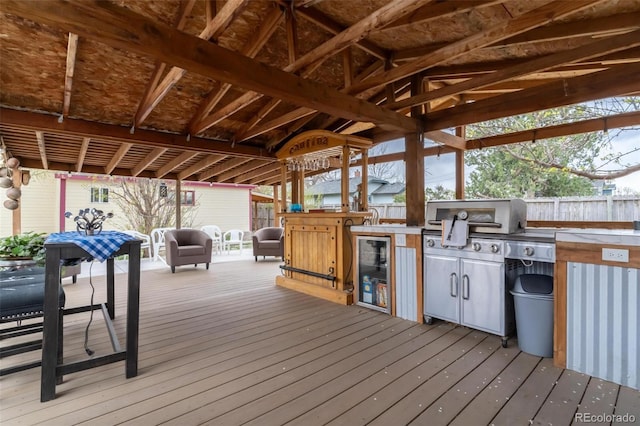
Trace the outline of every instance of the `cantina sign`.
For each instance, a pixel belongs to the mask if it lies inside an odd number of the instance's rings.
[[[311,152],[320,150],[328,148],[329,142],[328,138],[325,136],[315,136],[298,142],[294,145],[289,147],[289,156],[296,156],[298,153],[298,151]]]
[[[276,154],[277,158],[282,160],[302,156],[313,153],[332,149],[347,146],[354,148],[367,149],[373,144],[369,139],[348,135],[339,134],[324,130],[313,130],[299,134],[286,143]]]

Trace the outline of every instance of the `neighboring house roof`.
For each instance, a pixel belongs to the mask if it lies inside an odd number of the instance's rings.
[[[405,184],[401,183],[388,183],[381,186],[372,192],[372,194],[391,194],[393,195],[401,193],[405,191]]]
[[[370,177],[368,181],[369,194],[397,194],[403,192],[405,189],[405,185],[401,183],[390,183],[386,180],[374,177]],[[335,180],[333,181],[328,181],[316,184],[306,190],[307,194],[323,195],[340,194],[341,192],[341,180]],[[362,182],[362,177],[354,177],[349,179],[349,192],[353,193],[357,190],[357,186]]]

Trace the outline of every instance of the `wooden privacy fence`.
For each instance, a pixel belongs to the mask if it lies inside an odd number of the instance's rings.
[[[640,196],[599,196],[595,197],[538,198],[525,200],[527,204],[527,220],[534,221],[627,221],[640,220]],[[404,219],[406,215],[406,206],[402,204],[370,204],[370,207],[377,210],[380,218]],[[253,223],[254,230],[266,226],[274,226],[274,218],[273,205],[261,203],[258,207],[257,214],[254,218]]]

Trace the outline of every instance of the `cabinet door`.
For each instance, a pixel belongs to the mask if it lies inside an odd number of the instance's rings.
[[[466,259],[462,259],[461,273],[462,273],[460,294],[462,307],[461,324],[467,326],[503,336],[505,332],[505,276],[503,263],[482,261]]]
[[[424,268],[424,315],[446,320],[451,322],[460,323],[459,309],[460,279],[458,272],[458,259],[454,257],[441,256],[429,254],[425,256]]]

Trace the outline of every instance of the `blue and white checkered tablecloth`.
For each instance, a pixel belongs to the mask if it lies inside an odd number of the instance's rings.
[[[106,260],[119,250],[124,242],[137,239],[130,235],[116,231],[102,231],[99,235],[89,236],[75,232],[53,233],[48,236],[45,243],[73,243],[86,251],[94,258],[101,262]]]

